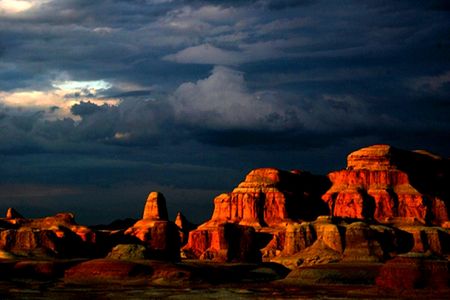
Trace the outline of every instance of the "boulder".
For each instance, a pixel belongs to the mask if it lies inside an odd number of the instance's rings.
[[[148,252],[145,246],[136,244],[120,244],[115,246],[107,256],[107,258],[111,259],[130,260],[140,260],[148,258]]]

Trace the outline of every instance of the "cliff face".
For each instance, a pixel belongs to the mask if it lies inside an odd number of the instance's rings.
[[[410,221],[415,220],[421,223],[430,223],[439,225],[448,220],[449,212],[449,190],[448,181],[450,183],[449,160],[435,156],[423,151],[416,152],[400,150],[387,145],[374,145],[351,153],[347,158],[347,169],[330,173],[328,177],[334,185],[321,197],[328,205],[333,216],[363,219],[373,219],[382,222],[400,218],[404,221]]]
[[[319,215],[327,213],[327,208],[319,201],[321,189],[327,186],[327,180],[319,176],[314,176],[307,172],[295,171],[289,172],[271,168],[264,168],[251,171],[246,177],[244,181],[237,186],[231,193],[222,194],[214,199],[214,211],[210,221],[206,223],[211,226],[226,222],[236,223],[240,225],[256,227],[276,226],[289,220],[306,219],[313,219]]]
[[[0,249],[14,254],[26,256],[43,256],[72,257],[89,255],[89,252],[93,252],[93,247],[96,242],[97,236],[95,232],[85,226],[79,225],[75,222],[74,216],[70,213],[60,213],[54,216],[37,219],[26,219],[13,209],[8,209],[4,222],[11,225],[9,229],[0,231]]]
[[[339,261],[382,262],[401,253],[431,253],[438,256],[449,254],[449,172],[449,161],[423,151],[415,152],[400,150],[387,145],[376,145],[355,151],[347,157],[347,169],[330,173],[327,178],[300,171],[286,171],[270,168],[257,169],[250,172],[240,184],[229,193],[221,194],[214,199],[214,210],[210,220],[195,228],[180,212],[174,222],[169,221],[165,198],[161,193],[151,192],[146,200],[142,218],[127,228],[96,231],[76,223],[72,214],[62,213],[51,217],[36,219],[26,219],[12,209],[8,210],[6,218],[0,219],[0,251],[19,255],[49,254],[60,257],[88,256],[95,257],[103,256],[118,244],[125,244],[119,254],[112,251],[112,257],[133,252],[130,257],[144,253],[147,258],[176,260],[180,259],[180,246],[182,257],[218,261],[276,261],[293,268]],[[132,249],[143,249],[139,253]]]
[[[220,260],[229,260],[253,257],[259,257],[259,251],[255,251],[255,247],[261,246],[267,238],[276,233],[285,230],[286,224],[295,220],[313,220],[319,215],[328,213],[328,209],[320,199],[321,191],[325,191],[329,184],[326,178],[299,171],[283,171],[271,168],[263,168],[251,171],[242,182],[230,193],[221,194],[214,199],[214,211],[210,220],[201,225],[195,230],[190,232],[188,242],[183,251],[187,257]],[[229,251],[238,240],[241,251]],[[277,249],[266,250],[271,253]]]
[[[168,215],[165,198],[163,194],[158,192],[151,192],[148,196],[146,203],[144,207],[143,218],[141,219],[145,219],[162,220],[167,221],[168,219]]]
[[[305,172],[295,171],[288,172],[270,168],[257,169],[250,172],[243,181],[232,192],[219,195],[214,200],[214,210],[211,219],[190,232],[188,242],[182,250],[186,257],[226,261],[248,259],[251,255],[266,260],[274,260],[295,266],[340,261],[382,261],[397,253],[413,251],[423,252],[430,251],[440,255],[448,252],[444,246],[447,236],[443,231],[422,226],[428,224],[448,226],[449,176],[449,161],[422,151],[404,151],[385,145],[375,145],[353,152],[347,157],[347,169],[330,173],[328,177],[332,185],[320,177]],[[339,217],[364,221],[378,221],[390,226],[368,225],[372,222],[343,223],[334,217]],[[237,243],[241,245],[241,252],[232,251]],[[332,215],[329,217],[318,217],[321,215]]]

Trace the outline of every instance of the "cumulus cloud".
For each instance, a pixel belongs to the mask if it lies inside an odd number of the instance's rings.
[[[209,44],[204,44],[195,46],[184,49],[174,54],[167,55],[163,57],[163,59],[179,63],[213,64],[228,65],[235,65],[240,63],[245,60],[240,52],[236,51],[227,50],[221,49]]]
[[[347,1],[345,6],[336,1],[292,0],[172,0],[88,1],[0,0],[0,161],[0,182],[79,185],[93,183],[96,187],[73,200],[78,208],[82,197],[91,209],[91,200],[103,202],[101,209],[112,206],[110,197],[99,191],[98,186],[118,185],[122,193],[113,192],[117,204],[129,199],[136,184],[146,193],[150,187],[143,185],[158,177],[164,186],[184,187],[178,198],[183,203],[190,188],[229,190],[249,169],[269,164],[286,168],[299,167],[323,172],[330,170],[329,160],[335,157],[336,167],[347,152],[372,143],[389,143],[406,148],[425,148],[448,155],[450,136],[449,110],[448,1],[440,0],[421,1],[401,0]],[[218,166],[212,171],[168,167],[173,163]],[[162,163],[157,169],[152,165],[153,161]],[[134,183],[134,187],[127,187],[126,180]],[[225,168],[233,169],[224,177]]]
[[[292,126],[297,122],[297,118],[295,108],[284,105],[275,99],[266,96],[264,92],[251,92],[247,88],[243,73],[225,67],[215,66],[208,78],[199,80],[195,83],[189,82],[181,84],[176,90],[171,98],[171,102],[173,106],[176,117],[179,122],[198,126],[205,126],[213,128],[238,128],[245,129],[257,127],[264,128],[280,128]]]
[[[286,50],[295,46],[300,47],[309,39],[289,39],[287,40],[273,40],[265,42],[241,43],[237,50],[228,50],[220,48],[208,43],[186,48],[176,53],[167,55],[163,57],[164,60],[171,61],[178,63],[189,64],[233,65],[237,65],[250,62],[267,60],[268,59],[296,57],[303,55],[302,53],[289,53]],[[234,39],[240,39],[239,35],[225,35],[212,39],[218,41],[231,41]]]

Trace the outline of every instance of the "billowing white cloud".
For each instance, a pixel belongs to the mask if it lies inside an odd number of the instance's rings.
[[[162,58],[165,60],[187,64],[191,63],[196,64],[229,65],[238,65],[244,63],[259,61],[269,59],[288,57],[298,57],[304,55],[302,52],[289,52],[289,48],[302,47],[311,41],[306,38],[293,38],[291,39],[275,39],[270,41],[247,43],[242,43],[238,46],[238,50],[226,50],[209,43],[199,45],[186,48],[176,53],[167,55]],[[235,36],[226,35],[211,39],[218,42],[229,39],[230,41],[234,38],[239,39],[239,35]]]
[[[170,100],[178,122],[201,128],[224,130],[234,129],[245,130],[258,130],[281,131],[293,129],[298,130],[306,130],[310,132],[333,132],[341,130],[351,130],[356,127],[365,128],[379,124],[395,124],[396,120],[385,115],[373,115],[367,103],[361,99],[351,95],[337,95],[323,94],[317,97],[310,98],[292,94],[285,94],[275,91],[266,90],[252,91],[248,89],[243,73],[223,66],[215,66],[209,77],[193,82],[182,83],[176,90]]]
[[[164,57],[165,60],[181,63],[211,64],[224,65],[236,65],[244,61],[244,58],[240,52],[236,51],[225,50],[221,49],[209,44],[204,44],[195,46],[184,49],[176,53],[165,56]]]
[[[298,112],[295,107],[284,104],[269,93],[261,92],[251,92],[247,88],[243,73],[237,71],[226,67],[216,66],[209,77],[195,82],[189,82],[181,84],[174,93],[170,100],[177,118],[180,122],[218,129],[260,129],[264,128],[271,129],[278,129],[291,126],[298,122],[297,117]]]

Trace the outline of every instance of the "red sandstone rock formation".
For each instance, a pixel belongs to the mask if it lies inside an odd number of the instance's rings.
[[[290,220],[305,219],[314,219],[319,215],[327,212],[326,208],[317,200],[321,190],[328,184],[325,179],[306,172],[296,171],[289,172],[271,168],[263,168],[251,171],[246,177],[244,182],[241,183],[230,193],[220,195],[214,199],[214,211],[209,224],[213,225],[228,222],[236,223],[246,226],[251,226],[257,228],[267,226],[276,226]]]
[[[180,236],[181,244],[183,246],[188,242],[189,232],[195,229],[197,226],[188,221],[184,215],[180,212],[178,212],[176,217],[175,219],[175,223],[178,227]]]
[[[66,213],[61,213],[54,216],[37,219],[20,219],[20,222],[13,218],[5,219],[5,221],[14,225],[16,227],[0,231],[0,249],[19,255],[46,256],[46,255],[62,257],[84,256],[88,254],[89,249],[96,241],[96,234],[86,226],[81,226],[76,223],[72,214]]]
[[[224,223],[212,228],[199,228],[190,232],[188,244],[183,249],[183,255],[187,258],[195,258],[223,262],[240,261],[255,262],[262,259],[256,244],[255,231],[252,227],[229,223]]]
[[[394,218],[414,218],[423,223],[430,222],[434,224],[440,224],[448,220],[450,203],[449,194],[450,185],[448,184],[450,177],[449,160],[435,156],[423,151],[411,152],[397,149],[388,145],[374,145],[351,153],[347,159],[347,169],[330,173],[329,177],[333,184],[331,188],[321,197],[328,205],[333,216],[363,219],[369,219],[373,218],[382,223]]]
[[[189,241],[183,249],[184,253],[187,257],[223,260],[241,259],[245,257],[259,256],[255,250],[255,245],[262,243],[262,247],[269,243],[263,252],[266,257],[278,254],[281,250],[284,231],[287,224],[295,220],[306,219],[315,219],[318,215],[328,213],[327,209],[320,200],[321,191],[325,190],[327,186],[327,180],[319,176],[314,176],[307,172],[295,171],[288,172],[270,168],[252,170],[246,177],[244,182],[240,183],[231,193],[218,195],[214,200],[214,211],[210,220],[200,226],[189,234]],[[243,245],[241,249],[247,249],[248,253],[241,251],[237,253],[230,252],[231,246],[237,241]],[[227,231],[234,232],[234,234],[227,234]]]
[[[178,228],[174,223],[168,220],[167,215],[168,215],[164,196],[160,193],[156,192],[151,192],[148,197],[145,205],[143,217],[145,217],[138,221],[131,227],[125,231],[125,235],[137,238],[145,244],[149,251],[150,257],[155,258],[175,260],[179,259],[180,255],[180,238]]]
[[[167,221],[168,219],[168,214],[166,206],[166,201],[162,193],[158,192],[151,192],[148,197],[145,205],[143,215],[143,219],[162,220]]]
[[[23,216],[13,208],[8,208],[6,215],[6,219],[23,219]]]

